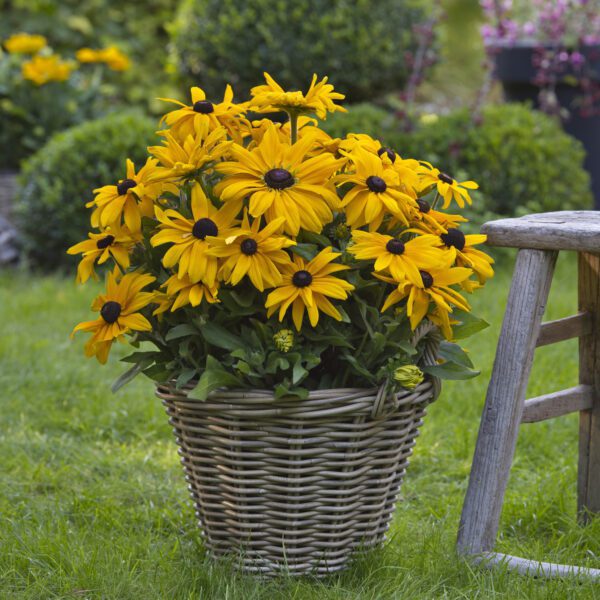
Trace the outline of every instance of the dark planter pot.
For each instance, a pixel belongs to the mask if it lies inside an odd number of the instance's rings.
[[[558,84],[556,91],[558,102],[569,111],[570,116],[563,124],[565,131],[582,142],[586,152],[585,167],[592,179],[592,189],[595,200],[595,208],[600,211],[600,115],[590,116],[582,116],[577,105],[582,93],[581,87],[569,83],[568,75],[574,75],[566,72],[564,81]],[[506,99],[512,102],[531,102],[537,109],[539,105],[538,99],[539,88],[533,84],[536,74],[536,68],[533,63],[535,52],[535,44],[523,42],[513,46],[498,48],[496,55],[496,75],[502,85]],[[600,45],[585,47],[581,52],[586,56],[592,76],[595,80],[600,80]]]

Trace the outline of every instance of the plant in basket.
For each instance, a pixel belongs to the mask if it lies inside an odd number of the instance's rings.
[[[453,210],[470,202],[475,182],[460,182],[428,163],[404,157],[360,132],[335,140],[320,129],[317,121],[342,108],[331,84],[314,76],[307,92],[285,91],[267,74],[265,84],[253,88],[251,100],[237,104],[228,86],[222,99],[207,99],[201,88],[192,88],[189,104],[179,103],[162,118],[161,143],[151,147],[145,165],[128,164],[122,180],[98,189],[91,203],[93,232],[68,252],[82,255],[77,280],[96,277],[96,265],[109,265],[106,289],[91,305],[98,317],[74,328],[91,334],[84,351],[104,363],[114,341],[127,339],[138,349],[122,360],[132,364],[115,388],[142,372],[154,380],[170,416],[207,546],[214,555],[240,551],[245,569],[256,572],[327,573],[343,567],[354,550],[380,544],[388,527],[407,462],[427,404],[437,396],[439,378],[466,378],[476,374],[468,357],[455,341],[486,326],[471,314],[467,297],[493,275],[491,258],[477,248],[486,236],[464,234],[458,227],[466,220]]]

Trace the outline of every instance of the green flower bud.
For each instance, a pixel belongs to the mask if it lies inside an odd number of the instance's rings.
[[[424,373],[415,365],[405,365],[394,370],[394,380],[400,384],[403,387],[407,389],[413,389],[424,380]]]
[[[294,334],[292,330],[288,329],[282,329],[273,335],[273,339],[276,349],[282,352],[286,353],[293,347],[294,341]]]

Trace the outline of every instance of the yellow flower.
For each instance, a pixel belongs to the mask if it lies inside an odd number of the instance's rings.
[[[102,51],[93,49],[91,48],[85,47],[76,51],[75,56],[77,61],[81,63],[95,63],[102,62]]]
[[[166,138],[161,146],[153,146],[148,148],[149,153],[156,157],[162,166],[156,170],[151,180],[156,181],[192,178],[202,169],[211,163],[219,159],[229,150],[232,142],[226,142],[226,131],[222,126],[209,132],[208,122],[195,122],[195,135],[189,135],[181,142],[169,131],[159,132]]]
[[[419,236],[409,241],[403,241],[397,238],[375,232],[367,232],[355,229],[352,233],[353,244],[349,245],[347,251],[360,260],[375,260],[374,270],[379,272],[387,270],[397,283],[409,278],[414,284],[421,281],[420,271],[442,267],[446,261],[443,253],[438,249],[439,240],[436,236],[428,235]]]
[[[459,228],[449,228],[446,233],[442,233],[438,239],[438,246],[447,248],[452,257],[452,261],[456,260],[456,265],[464,267],[471,268],[478,277],[479,283],[483,284],[488,279],[494,276],[492,265],[495,261],[488,255],[474,247],[485,242],[488,236],[480,234],[465,235]]]
[[[82,253],[82,257],[77,270],[77,283],[84,283],[91,277],[98,279],[94,269],[95,264],[104,264],[110,257],[124,270],[128,269],[130,264],[129,253],[137,240],[133,239],[128,230],[124,229],[109,229],[100,233],[88,233],[89,239],[78,243],[68,249],[67,253],[73,255]]]
[[[173,135],[178,139],[184,139],[189,135],[194,135],[196,130],[196,124],[206,122],[210,131],[224,126],[232,137],[241,144],[240,121],[239,115],[246,109],[244,104],[237,105],[233,103],[233,91],[230,85],[227,85],[222,102],[218,103],[207,100],[205,92],[200,87],[192,87],[190,91],[191,97],[191,105],[186,105],[176,100],[167,98],[160,98],[160,100],[176,104],[182,107],[167,113],[162,119],[170,129]]]
[[[74,329],[72,335],[79,331],[84,331],[94,333],[85,346],[85,353],[87,357],[95,356],[100,363],[105,364],[114,339],[119,339],[126,333],[130,331],[151,331],[152,327],[150,323],[139,311],[153,301],[155,295],[151,292],[140,291],[156,279],[152,276],[136,272],[126,274],[118,281],[118,268],[107,276],[107,286],[106,293],[98,296],[92,304],[92,310],[101,313],[96,320],[79,323]]]
[[[199,184],[195,184],[191,193],[191,207],[193,218],[189,219],[173,209],[162,211],[159,207],[155,207],[156,217],[160,222],[159,231],[150,240],[153,247],[168,243],[172,244],[161,261],[166,268],[171,268],[178,264],[178,278],[183,279],[188,274],[192,283],[202,281],[210,287],[215,285],[218,267],[218,258],[209,252],[212,242],[206,238],[219,237],[226,238],[232,234],[234,220],[240,209],[240,203],[228,203],[218,210],[207,198]]]
[[[47,46],[47,39],[41,35],[33,35],[21,32],[14,34],[4,41],[4,46],[9,53],[20,54],[35,54]]]
[[[76,59],[81,63],[105,63],[111,69],[117,71],[124,71],[130,69],[130,59],[114,45],[106,48],[97,50],[89,48],[81,48],[76,53]]]
[[[437,235],[441,232],[445,233],[450,227],[457,227],[461,224],[469,220],[460,215],[447,214],[433,209],[428,201],[422,198],[417,199],[418,210],[413,216],[414,225],[425,232]]]
[[[215,192],[224,202],[237,201],[249,196],[249,212],[254,217],[265,215],[267,223],[284,216],[284,232],[296,236],[301,228],[313,232],[320,232],[325,224],[333,220],[332,208],[339,208],[339,199],[330,181],[331,176],[342,163],[328,154],[305,159],[313,144],[313,138],[309,134],[292,145],[280,141],[276,126],[271,125],[258,145],[252,151],[238,145],[232,146],[231,152],[235,160],[218,164],[216,169],[227,176],[215,186]]]
[[[154,218],[154,202],[163,191],[178,192],[177,188],[157,182],[151,180],[157,169],[157,160],[149,157],[144,165],[136,175],[134,163],[127,158],[126,165],[126,178],[122,180],[116,185],[108,185],[94,190],[95,196],[94,200],[86,204],[87,207],[96,207],[91,218],[92,227],[103,228],[110,227],[119,229],[122,217],[130,232],[134,235],[138,235],[141,230],[141,221],[142,217]]]
[[[386,215],[393,216],[407,227],[417,207],[415,200],[399,189],[400,183],[398,174],[392,168],[386,168],[379,157],[358,146],[349,155],[354,166],[354,172],[341,174],[336,177],[338,187],[347,183],[353,184],[352,188],[345,194],[342,203],[345,209],[347,223],[352,227],[361,227],[368,224],[370,231],[376,231],[380,226]]]
[[[347,298],[349,292],[353,290],[355,286],[330,274],[348,269],[345,265],[330,262],[340,256],[329,247],[321,251],[317,256],[307,263],[300,256],[294,256],[294,261],[282,266],[282,281],[281,285],[269,293],[265,305],[268,310],[268,318],[279,308],[279,322],[283,320],[288,308],[292,305],[292,316],[296,329],[300,331],[306,309],[312,328],[317,325],[319,318],[319,310],[339,321],[342,320],[342,316],[328,298],[343,300]]]
[[[23,63],[22,68],[22,74],[24,78],[31,81],[38,86],[54,81],[66,81],[75,67],[74,63],[64,61],[57,55],[44,56],[36,55],[30,60]]]
[[[218,285],[214,284],[210,286],[202,282],[193,282],[187,274],[181,278],[174,274],[164,283],[162,287],[166,287],[166,295],[171,298],[175,297],[170,309],[172,312],[184,306],[189,304],[193,307],[200,305],[203,300],[210,304],[219,302],[217,297],[218,293]]]
[[[437,191],[444,200],[443,209],[447,208],[454,199],[460,208],[464,208],[465,202],[471,206],[472,202],[468,190],[475,190],[479,188],[478,184],[473,181],[458,182],[447,174],[434,167],[429,163],[421,160],[422,164],[420,171],[422,187],[423,190],[435,186]]]
[[[399,283],[385,276],[375,274],[379,279],[397,285],[395,289],[390,293],[381,310],[383,312],[393,305],[407,297],[406,310],[410,320],[411,327],[413,331],[427,314],[432,300],[437,307],[439,316],[447,318],[448,313],[452,312],[452,307],[456,306],[462,310],[469,311],[470,307],[466,300],[450,286],[464,281],[469,278],[472,273],[471,269],[456,267],[447,267],[420,272],[421,282],[414,282],[408,279],[403,282]]]
[[[282,278],[277,265],[290,263],[289,255],[281,249],[294,245],[296,242],[275,233],[280,231],[284,221],[283,217],[274,220],[261,230],[260,225],[261,218],[256,218],[250,226],[246,210],[240,229],[235,230],[226,238],[221,237],[211,240],[214,246],[210,253],[218,257],[225,259],[219,271],[219,277],[224,279],[228,284],[237,285],[245,275],[248,275],[253,285],[260,291],[264,291],[265,287],[275,287],[281,283]]]
[[[403,387],[407,389],[413,389],[423,382],[424,378],[423,372],[415,365],[405,365],[394,370],[393,379]]]
[[[252,88],[251,93],[253,97],[248,106],[263,112],[282,110],[295,114],[314,113],[321,119],[326,119],[327,112],[346,111],[343,107],[335,104],[334,100],[343,100],[345,96],[334,91],[333,85],[327,83],[328,78],[324,77],[321,81],[317,82],[317,74],[313,75],[310,87],[305,95],[300,91],[292,91],[286,92],[269,74],[264,72],[266,84]]]

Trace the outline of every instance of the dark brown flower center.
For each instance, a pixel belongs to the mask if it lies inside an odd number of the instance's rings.
[[[123,179],[117,186],[117,191],[119,195],[123,195],[127,193],[128,190],[137,186],[137,182],[131,179]]]
[[[400,255],[404,253],[405,249],[405,244],[400,240],[396,239],[392,239],[387,242],[386,246],[386,250],[391,253],[395,255]]]
[[[465,246],[466,241],[464,233],[460,230],[456,228],[450,228],[447,233],[439,235],[444,243],[447,247],[454,247],[461,252]]]
[[[449,184],[453,184],[454,181],[452,177],[451,178],[448,174],[441,172],[440,172],[438,176],[438,179],[445,183]]]
[[[434,281],[432,275],[428,272],[424,271],[420,270],[422,271],[419,271],[421,276],[422,282],[425,288],[429,288],[433,286]]]
[[[114,301],[107,301],[102,307],[100,313],[105,322],[109,324],[112,324],[116,322],[121,313],[122,307],[118,302]]]
[[[105,237],[101,239],[97,240],[97,244],[96,244],[98,249],[104,249],[111,245],[114,241],[114,236],[109,234]]]
[[[391,149],[387,147],[382,147],[378,149],[377,154],[381,157],[385,154],[393,164],[396,158],[396,153]]]
[[[285,169],[281,168],[276,168],[267,172],[264,177],[264,180],[268,187],[279,190],[291,187],[295,182],[293,175]]]
[[[240,245],[242,253],[249,256],[254,255],[257,251],[258,247],[257,242],[253,239],[248,238],[242,241]]]
[[[218,228],[216,224],[211,219],[207,218],[200,218],[194,225],[192,231],[193,236],[203,241],[207,236],[218,236]]]
[[[311,284],[313,279],[311,274],[305,270],[300,270],[293,275],[292,282],[296,287],[302,288],[307,286]]]
[[[387,188],[387,184],[381,177],[377,176],[369,176],[366,181],[367,186],[369,190],[375,193],[381,193],[385,192]]]
[[[214,107],[211,102],[206,100],[201,100],[203,101],[198,101],[194,103],[193,108],[194,112],[202,114],[209,114],[214,112]]]
[[[427,200],[421,199],[417,199],[418,208],[421,213],[427,213],[431,210],[431,206]]]

